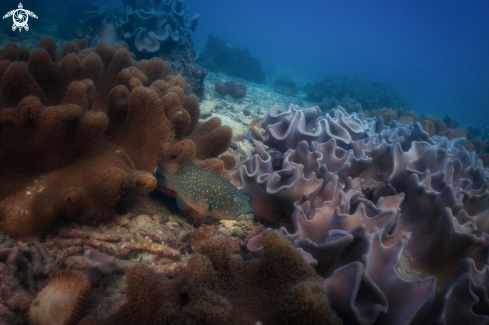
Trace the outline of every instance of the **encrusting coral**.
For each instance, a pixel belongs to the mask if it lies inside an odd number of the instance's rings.
[[[248,261],[233,258],[227,247],[223,236],[215,236],[201,243],[197,250],[197,254],[190,259],[187,271],[171,280],[154,272],[146,266],[138,265],[129,270],[127,277],[127,302],[105,318],[90,316],[81,321],[79,325],[141,324],[255,324],[259,322],[266,324],[341,324],[341,321],[330,308],[322,278],[304,261],[300,253],[278,232],[271,232],[265,239],[262,258]],[[188,297],[184,304],[180,298],[184,296]]]
[[[276,226],[281,218],[290,219],[291,225],[280,229],[304,257],[324,278],[333,309],[347,322],[370,324],[488,323],[487,301],[489,228],[488,224],[489,172],[474,152],[468,152],[464,147],[465,138],[430,137],[418,122],[414,123],[406,116],[404,125],[393,120],[386,127],[382,117],[367,118],[360,114],[347,114],[340,106],[322,118],[317,107],[301,110],[291,105],[287,111],[272,107],[260,124],[266,131],[263,142],[285,152],[281,170],[273,171],[270,156],[261,146],[257,146],[255,155],[244,162],[232,176],[232,181],[250,196],[250,201],[258,218]],[[264,237],[271,229],[249,240],[248,248],[256,257],[261,255]]]
[[[187,95],[185,82],[179,77],[173,77],[170,66],[159,59],[137,61],[122,42],[111,47],[102,42],[95,48],[83,48],[87,44],[82,41],[68,43],[62,51],[58,51],[52,38],[44,38],[29,56],[14,46],[7,45],[1,53],[15,61],[0,61],[0,175],[2,182],[0,193],[0,229],[13,235],[31,235],[44,233],[51,228],[58,216],[81,221],[100,220],[111,216],[119,203],[150,192],[157,186],[152,173],[158,160],[175,165],[187,160],[194,160],[200,166],[225,175],[224,163],[217,159],[205,160],[218,156],[226,150],[233,135],[229,127],[221,127],[219,119],[198,125],[200,114],[198,100],[194,95]]]

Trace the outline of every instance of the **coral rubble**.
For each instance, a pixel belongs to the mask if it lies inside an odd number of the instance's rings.
[[[189,268],[179,276],[171,280],[142,265],[138,265],[129,270],[127,277],[127,302],[105,318],[88,317],[81,321],[80,325],[104,325],[125,323],[140,324],[253,324],[260,322],[267,324],[341,324],[340,320],[330,308],[323,281],[286,239],[278,232],[273,232],[264,239],[263,258],[247,261],[233,258],[227,247],[223,236],[215,236],[201,243],[197,249],[198,253],[189,260]],[[186,296],[188,301],[182,306],[181,296]]]
[[[186,85],[181,77],[173,77],[170,65],[159,59],[137,61],[121,42],[111,47],[102,42],[94,48],[83,48],[87,44],[82,41],[68,43],[60,52],[51,38],[44,38],[32,53],[8,44],[2,51],[0,66],[0,159],[2,186],[0,193],[0,229],[10,234],[29,235],[44,233],[51,228],[59,216],[84,222],[103,219],[112,216],[119,202],[150,193],[157,185],[152,174],[158,160],[171,164],[196,159],[196,163],[215,172],[226,174],[223,161],[212,159],[226,150],[232,136],[230,128],[221,126],[217,118],[199,126],[198,121],[200,114],[198,100],[194,95],[185,95]]]
[[[265,72],[262,70],[260,61],[252,56],[248,50],[234,47],[221,40],[216,37],[209,35],[204,49],[198,57],[197,62],[207,69],[229,75],[260,83],[265,83],[266,79]]]
[[[226,237],[226,243],[234,253],[238,248],[241,254],[249,239],[263,230],[263,226],[252,222],[225,221],[218,225],[205,225],[204,237],[201,230],[193,236],[195,229],[180,216],[175,216],[162,202],[146,197],[139,197],[127,208],[132,212],[93,224],[81,224],[77,222],[58,222],[56,227],[43,236],[13,238],[0,232],[0,323],[18,325],[26,323],[29,308],[33,303],[35,296],[45,288],[51,275],[68,270],[79,272],[84,279],[84,272],[91,282],[92,288],[83,311],[84,315],[106,315],[111,309],[120,305],[125,298],[124,291],[125,276],[131,267],[138,264],[146,265],[157,274],[172,278],[184,272],[187,268],[193,245],[203,239],[222,234]],[[54,287],[50,287],[55,289],[53,293],[62,294]],[[153,191],[152,196],[161,194]]]
[[[255,155],[244,162],[232,176],[233,182],[249,195],[257,217],[276,226],[281,218],[290,219],[291,225],[280,229],[306,259],[324,278],[333,309],[347,322],[366,324],[398,324],[457,323],[462,316],[467,324],[488,322],[487,301],[489,227],[488,227],[489,170],[482,167],[482,163],[474,152],[468,152],[463,145],[465,138],[448,139],[441,136],[430,136],[419,123],[406,118],[404,124],[393,120],[386,126],[382,117],[367,118],[360,114],[348,114],[339,106],[322,118],[318,107],[301,110],[291,105],[287,111],[273,106],[260,124],[266,131],[263,142],[285,152],[281,171],[273,171],[270,155],[258,145]],[[248,246],[254,255],[261,255],[263,238],[270,230],[250,240]]]

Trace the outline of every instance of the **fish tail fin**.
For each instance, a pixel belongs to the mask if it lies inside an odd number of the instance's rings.
[[[164,187],[172,189],[173,187],[173,177],[174,173],[171,168],[167,165],[159,161],[157,161],[157,166],[154,172],[154,175],[156,179],[158,185]]]

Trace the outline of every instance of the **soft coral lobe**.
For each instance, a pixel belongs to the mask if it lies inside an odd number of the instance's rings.
[[[157,160],[178,164],[186,160],[214,158],[228,148],[232,134],[230,130],[215,123],[205,128],[206,143],[198,143],[192,135],[195,130],[200,134],[204,131],[198,124],[200,114],[198,101],[194,95],[188,95],[185,81],[180,77],[174,77],[169,63],[156,59],[137,61],[124,43],[117,43],[112,46],[102,43],[90,49],[81,41],[68,43],[63,51],[58,51],[52,38],[44,38],[29,56],[28,62],[16,61],[28,58],[17,47],[8,47],[1,52],[14,61],[3,61],[0,68],[0,177],[2,181],[0,192],[0,229],[12,235],[39,235],[47,232],[59,217],[85,222],[104,220],[113,215],[119,204],[147,194],[157,187],[153,174]],[[210,148],[214,149],[211,154],[201,155]]]

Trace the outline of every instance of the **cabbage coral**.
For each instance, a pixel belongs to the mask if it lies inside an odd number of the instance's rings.
[[[266,131],[263,142],[285,151],[282,171],[273,171],[269,154],[258,146],[254,156],[243,163],[233,175],[233,182],[249,195],[257,217],[275,224],[282,218],[290,218],[292,229],[280,229],[324,278],[332,306],[344,320],[362,324],[425,324],[433,322],[477,324],[488,320],[487,298],[489,228],[487,222],[489,173],[474,152],[470,153],[462,146],[465,138],[430,137],[418,123],[391,122],[386,126],[381,118],[366,118],[360,114],[347,114],[340,106],[322,119],[318,107],[300,110],[292,105],[286,112],[274,106],[260,124]],[[249,241],[248,247],[256,256],[261,254],[263,234]]]

